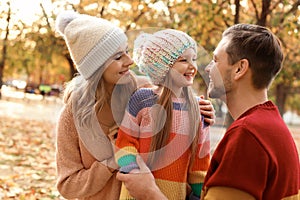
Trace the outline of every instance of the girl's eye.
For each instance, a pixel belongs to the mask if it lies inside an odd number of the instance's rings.
[[[187,59],[180,59],[179,62],[187,62]]]

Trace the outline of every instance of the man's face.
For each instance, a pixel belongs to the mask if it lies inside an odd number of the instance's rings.
[[[208,94],[210,98],[219,98],[223,100],[224,102],[226,99],[226,95],[231,92],[232,88],[232,65],[228,64],[228,55],[225,50],[227,46],[230,41],[228,37],[224,37],[219,43],[217,47],[214,52],[213,59],[210,64],[206,67],[206,71],[210,74],[209,75],[210,80],[208,90]]]

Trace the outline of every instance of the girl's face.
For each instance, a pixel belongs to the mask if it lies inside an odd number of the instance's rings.
[[[173,80],[173,84],[174,84],[178,87],[183,87],[190,86],[193,84],[194,78],[197,72],[197,67],[196,62],[197,56],[195,51],[191,48],[185,50],[181,56],[175,62],[170,70],[170,73]]]
[[[124,84],[128,83],[130,79],[130,73],[129,68],[133,63],[133,61],[128,53],[128,48],[127,44],[122,46],[121,46],[117,52],[111,58],[103,74],[103,77],[104,81],[107,85]]]

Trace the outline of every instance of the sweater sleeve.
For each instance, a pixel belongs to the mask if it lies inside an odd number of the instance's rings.
[[[74,124],[73,117],[71,111],[71,106],[66,106],[62,111],[58,124],[57,130],[56,141],[56,154],[57,176],[58,176],[57,185],[58,191],[66,198],[81,198],[90,196],[95,194],[103,189],[107,182],[113,175],[107,167],[101,163],[95,160],[89,168],[86,168],[83,164],[82,159],[85,159],[81,152],[81,148],[79,138]]]
[[[255,197],[245,192],[234,188],[226,187],[221,187],[217,186],[219,187],[212,187],[207,190],[205,195],[206,196],[202,195],[201,200],[216,200],[220,199],[225,200],[241,200],[239,199],[248,200],[255,200]]]
[[[125,115],[119,130],[118,132],[118,136],[116,140],[116,149],[115,158],[117,163],[120,167],[120,171],[124,173],[128,173],[133,169],[138,169],[138,166],[136,162],[136,156],[138,153],[139,146],[138,137],[136,137],[132,134],[130,133],[134,133],[138,134],[138,125],[136,119],[130,113],[126,111]]]
[[[189,172],[188,177],[188,181],[192,189],[193,194],[199,198],[200,197],[203,184],[205,176],[209,166],[210,158],[210,133],[209,126],[207,126],[204,122],[204,117],[202,117],[201,120],[202,125],[200,126],[199,133],[199,138],[198,145],[193,164],[190,169]]]
[[[117,163],[120,167],[120,171],[125,173],[129,173],[133,169],[138,169],[138,166],[136,162],[136,156],[139,152],[139,146],[141,122],[143,115],[143,113],[148,106],[152,105],[151,103],[149,104],[144,100],[149,98],[152,94],[152,90],[140,89],[135,92],[130,99],[126,110],[121,124],[118,132],[118,136],[116,140],[116,149],[115,158]]]

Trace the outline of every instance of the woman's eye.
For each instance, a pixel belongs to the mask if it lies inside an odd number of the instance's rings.
[[[123,55],[117,55],[115,58],[115,60],[120,60],[122,56]]]

